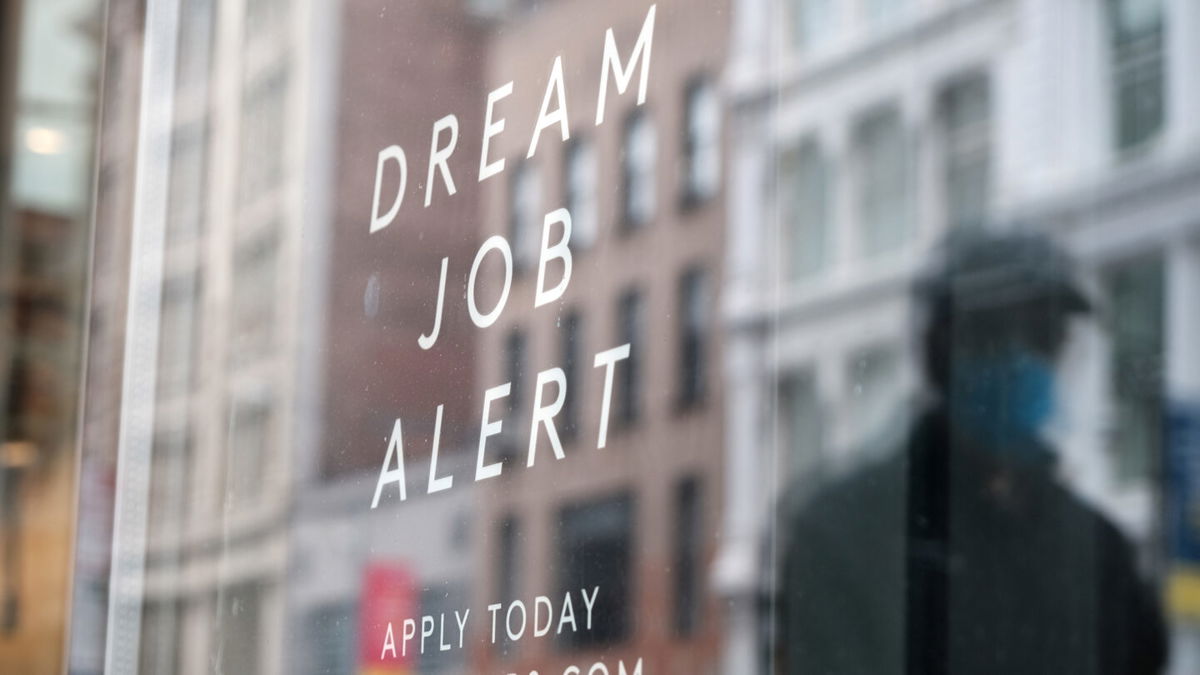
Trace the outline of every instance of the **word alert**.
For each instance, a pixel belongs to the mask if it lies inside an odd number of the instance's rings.
[[[526,467],[534,467],[540,428],[544,429],[556,459],[562,460],[565,456],[554,419],[561,411],[566,399],[568,383],[563,368],[556,367],[538,372],[534,389]],[[487,440],[502,433],[504,420],[491,418],[491,405],[511,395],[511,381],[484,391],[476,467],[474,478],[475,482],[501,476],[504,461],[487,462],[486,458]],[[407,493],[401,419],[396,417],[371,505],[372,510],[377,508],[385,487],[391,484],[397,484],[401,501],[407,500]],[[594,354],[594,367],[604,369],[603,393],[601,400],[597,449],[604,448],[606,444],[616,363],[630,358],[630,343],[625,344]],[[436,409],[427,487],[428,494],[450,489],[454,483],[454,475],[438,476],[440,436],[444,405],[440,404]],[[553,401],[545,403],[545,386],[553,382],[557,389]]]

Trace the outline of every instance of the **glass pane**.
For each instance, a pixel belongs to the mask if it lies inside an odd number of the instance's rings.
[[[1200,671],[1200,226],[1195,185],[1200,174],[1200,11],[1187,1],[983,2],[888,0],[409,0],[15,0],[0,14],[0,673],[480,675],[1090,674],[1189,675]]]
[[[654,173],[657,156],[657,136],[652,121],[648,115],[639,111],[631,115],[627,121],[622,151],[625,200],[624,215],[628,227],[636,227],[648,223],[653,217],[656,203]]]
[[[1165,40],[1164,8],[1162,0],[1109,0],[1110,49],[1112,57],[1112,88],[1115,98],[1114,111],[1117,149],[1127,152],[1144,145],[1158,135],[1164,122],[1165,78]]]
[[[860,213],[863,254],[874,255],[896,249],[908,238],[911,219],[912,196],[909,187],[910,168],[907,143],[898,111],[885,110],[873,113],[858,124],[856,140],[859,166],[857,201],[860,205]]]
[[[986,221],[991,189],[992,138],[989,83],[984,76],[976,76],[950,86],[942,94],[942,110],[945,152],[944,165],[945,174],[946,208],[950,226],[980,226]]]
[[[49,3],[10,2],[0,8],[0,670],[27,673],[66,671],[65,646],[70,633],[73,560],[87,554],[73,550],[76,486],[80,481],[78,434],[88,326],[87,300],[92,236],[93,168],[99,96],[95,85],[102,71],[102,3],[84,0]],[[106,505],[102,499],[95,512],[103,519]],[[92,561],[104,564],[103,553]]]
[[[831,210],[829,172],[818,147],[810,142],[797,148],[785,151],[780,168],[781,218],[783,226],[787,228],[788,253],[787,266],[790,278],[799,279],[810,276],[827,263],[829,222]]]

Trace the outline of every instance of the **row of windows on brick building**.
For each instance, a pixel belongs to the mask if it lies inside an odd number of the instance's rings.
[[[635,616],[634,590],[637,546],[636,499],[632,491],[623,489],[612,493],[562,505],[554,522],[555,585],[560,595],[597,585],[604,589],[604,596],[597,601],[592,628],[586,631],[561,633],[556,641],[562,650],[590,648],[618,644],[632,635]],[[671,548],[671,589],[670,624],[675,637],[686,638],[694,636],[702,621],[703,578],[701,572],[704,525],[702,521],[704,492],[700,477],[688,474],[677,478],[671,496],[671,511],[674,524]],[[497,522],[496,553],[496,596],[508,602],[519,597],[522,542],[526,535],[520,515],[511,512]],[[517,644],[501,638],[495,646],[501,656],[512,656],[517,650]]]
[[[682,166],[679,189],[680,208],[691,208],[707,201],[719,191],[721,176],[721,104],[713,83],[706,76],[696,76],[686,85],[683,111],[681,152]],[[657,180],[659,152],[659,137],[652,111],[638,107],[627,115],[622,128],[618,226],[623,233],[633,231],[652,223],[658,209]],[[594,141],[586,136],[577,136],[566,142],[562,160],[563,182],[563,202],[572,215],[571,246],[578,251],[585,250],[595,242],[600,224],[598,213],[600,192],[598,162]],[[538,238],[544,212],[542,175],[536,162],[519,160],[508,185],[508,227],[516,268],[526,268],[537,258]]]
[[[708,388],[708,360],[710,356],[710,296],[708,274],[699,264],[686,267],[678,277],[674,311],[669,315],[675,323],[674,359],[675,363],[674,398],[676,410],[688,410],[704,402]],[[615,424],[626,427],[636,424],[644,414],[642,391],[645,385],[645,343],[647,336],[646,289],[633,287],[619,294],[616,305],[617,318],[615,344],[630,344],[630,356],[617,364],[612,403]],[[530,378],[528,355],[531,351],[528,334],[521,326],[511,328],[504,343],[507,381],[511,382],[510,414],[522,413],[532,400],[533,391],[527,391]],[[590,364],[583,363],[586,318],[581,310],[571,308],[560,321],[558,362],[569,384],[578,382]],[[557,422],[557,429],[566,442],[573,440],[579,431],[580,411],[583,405],[579,386],[569,386]]]

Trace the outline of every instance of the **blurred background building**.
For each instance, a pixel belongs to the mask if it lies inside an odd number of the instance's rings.
[[[724,66],[728,5],[721,1],[658,1],[653,18],[651,81],[644,104],[638,106],[633,46],[646,23],[651,3],[561,2],[511,3],[499,13],[486,58],[485,91],[514,80],[514,90],[500,108],[514,132],[495,137],[489,158],[505,158],[504,174],[483,182],[482,234],[504,234],[513,245],[515,273],[508,307],[495,325],[479,332],[478,389],[512,382],[500,445],[507,461],[502,476],[480,484],[476,607],[545,595],[559,603],[565,593],[600,586],[594,630],[509,643],[502,635],[494,645],[479,638],[473,672],[554,672],[603,660],[614,673],[622,659],[630,670],[644,656],[644,672],[704,672],[717,657],[722,619],[706,579],[716,547],[721,484],[723,398],[715,301],[723,271],[725,150],[720,82]],[[563,299],[537,309],[533,303],[544,215],[564,206],[572,215],[573,274]],[[537,372],[558,366],[566,373],[567,395],[557,425],[567,459],[556,461],[541,431],[536,467],[525,468]],[[547,129],[529,158],[530,137],[556,58],[561,58],[570,137],[563,143],[557,125]],[[612,26],[620,57],[635,79],[623,96],[609,89],[603,126],[595,124],[607,26]],[[606,447],[597,448],[605,369],[592,367],[594,354],[628,343],[631,355],[616,364]],[[547,287],[559,278],[561,266],[548,267]],[[541,398],[544,405],[556,395],[551,384]]]
[[[381,617],[398,622],[397,606],[416,615],[458,611],[469,606],[477,528],[470,478],[478,423],[475,380],[475,331],[464,308],[466,270],[480,239],[479,189],[470,177],[478,156],[486,23],[468,2],[406,3],[364,0],[326,8],[319,31],[333,43],[319,58],[326,80],[313,105],[329,143],[313,192],[330,185],[333,193],[321,214],[306,200],[314,256],[306,270],[312,292],[305,296],[319,319],[310,326],[318,338],[304,363],[319,369],[302,389],[319,396],[305,414],[319,426],[317,444],[301,450],[291,468],[294,489],[288,591],[286,671],[300,673],[463,673],[467,663],[464,651],[431,651],[397,660],[380,658],[386,632]],[[420,208],[433,121],[456,113],[461,129],[451,167],[460,191],[433,210]],[[389,228],[368,237],[379,150],[394,144],[407,149],[408,177],[402,216]],[[371,499],[396,419],[401,419],[409,499],[402,503],[393,484],[373,510]],[[442,405],[438,475],[459,475],[454,490],[427,496],[425,488],[438,405]],[[450,259],[444,315],[437,345],[426,352],[417,339],[433,325],[442,256]]]
[[[1063,479],[1116,520],[1141,547],[1148,571],[1168,581],[1166,597],[1177,624],[1172,673],[1196,669],[1195,552],[1178,544],[1194,541],[1197,521],[1193,490],[1163,480],[1183,473],[1190,441],[1180,432],[1194,427],[1200,370],[1194,350],[1200,325],[1195,306],[1200,235],[1200,127],[1197,123],[1200,8],[1187,0],[1084,0],[1056,3],[1015,0],[835,1],[829,0],[742,0],[736,3],[733,45],[727,76],[732,122],[728,274],[723,309],[729,332],[726,536],[718,582],[732,597],[725,672],[753,672],[759,659],[754,598],[770,583],[769,549],[760,559],[760,541],[774,541],[773,491],[798,477],[813,488],[871,459],[899,437],[919,398],[920,373],[912,349],[912,284],[938,238],[954,227],[1031,227],[1064,240],[1075,253],[1102,309],[1098,319],[1080,329],[1063,369],[1068,403],[1056,423]],[[1173,437],[1164,423],[1173,406],[1179,409]]]
[[[13,672],[51,672],[62,669],[70,597],[74,498],[78,462],[76,426],[78,420],[86,334],[85,311],[91,238],[92,166],[102,30],[102,7],[89,0],[75,0],[29,6],[7,2],[0,10],[0,197],[0,665]]]
[[[293,2],[282,0],[41,0],[5,4],[0,27],[0,671],[79,673],[516,673],[644,659],[643,673],[766,673],[779,503],[785,485],[813,492],[891,449],[925,399],[912,333],[920,315],[909,290],[945,233],[966,228],[1033,228],[1067,244],[1099,311],[1074,329],[1061,374],[1066,395],[1053,427],[1062,479],[1136,541],[1145,572],[1159,584],[1172,623],[1172,675],[1200,671],[1200,103],[1200,4],[1190,0],[504,0]],[[601,587],[591,631],[491,643],[486,605],[576,592]],[[494,326],[478,329],[466,314],[467,270],[482,241],[498,233],[512,244],[515,272],[507,307]],[[379,655],[385,620],[473,609],[468,648],[388,660]],[[543,216],[561,206],[571,212],[573,275],[563,299],[534,308]],[[646,102],[637,104],[637,68],[624,95],[609,87],[605,124],[594,124],[607,26],[625,63],[650,15],[655,21]],[[541,434],[536,467],[525,468],[538,372],[561,366],[569,386],[557,427],[568,459],[557,461]],[[379,150],[395,143],[409,152],[406,202],[396,223],[367,237]],[[508,382],[503,431],[487,449],[506,463],[500,478],[474,483],[483,390]],[[432,208],[423,209],[432,124],[449,113],[458,119],[454,196],[435,180]],[[402,418],[409,491],[403,504],[389,485],[377,509],[369,504],[396,418]],[[495,104],[508,128],[492,139],[487,159],[506,161],[502,174],[477,181],[487,94],[511,81],[514,89]],[[551,125],[528,145],[556,60],[560,58],[570,138]],[[605,448],[596,448],[605,378],[593,355],[628,342],[631,354],[616,365]],[[425,495],[437,406],[442,406],[439,474],[456,476],[453,491]],[[440,338],[429,351],[417,344],[433,323],[443,256],[449,262]],[[492,293],[502,279],[486,264],[480,286]]]
[[[108,601],[106,672],[277,672],[281,669],[291,469],[316,432],[304,380],[314,320],[308,300],[312,250],[301,237],[310,211],[319,212],[321,200],[312,188],[324,135],[315,92],[326,64],[314,64],[328,35],[314,29],[323,18],[313,6],[188,0],[174,5],[113,2],[110,14],[110,66],[101,165],[101,219],[114,249],[99,258],[93,320],[99,322],[97,354],[123,365],[123,376],[106,387],[98,376],[88,401],[120,401],[113,504],[112,550],[117,551]],[[89,413],[88,454],[103,459],[113,438],[113,419],[101,402]],[[99,468],[83,482],[81,497],[87,504],[95,483],[105,484]],[[132,247],[133,274],[123,277],[122,245]],[[80,673],[102,665],[77,652]],[[81,566],[89,542],[80,534]]]
[[[97,126],[95,230],[108,235],[94,237],[91,260],[92,273],[89,296],[87,369],[84,374],[81,431],[73,591],[70,607],[70,646],[67,652],[69,672],[83,674],[103,673],[107,622],[120,419],[133,210],[138,141],[140,89],[144,32],[144,12],[139,2],[111,2],[104,23],[104,77],[100,92],[102,104]]]

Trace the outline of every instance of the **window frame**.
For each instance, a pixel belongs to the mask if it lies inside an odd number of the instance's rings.
[[[684,268],[677,285],[677,308],[678,354],[676,387],[678,408],[683,411],[703,405],[708,395],[708,368],[707,357],[710,347],[709,321],[705,311],[710,290],[709,274],[702,264],[697,263]]]
[[[801,137],[796,143],[785,145],[778,156],[779,168],[779,179],[777,183],[777,202],[786,250],[783,273],[786,280],[793,283],[808,280],[818,275],[830,266],[832,237],[835,227],[836,188],[837,174],[834,163],[814,133]],[[796,253],[800,243],[801,216],[811,215],[802,207],[792,214],[787,189],[788,179],[795,178],[799,186],[805,176],[805,162],[808,158],[812,160],[819,173],[820,185],[816,188],[821,194],[821,214],[819,226],[819,255],[803,269],[798,263]],[[788,164],[795,165],[795,176],[788,176]],[[810,235],[815,233],[809,230],[803,234]],[[806,225],[805,230],[815,229]]]
[[[620,177],[620,230],[627,234],[651,226],[658,214],[659,205],[657,179],[658,181],[659,147],[658,133],[651,111],[643,105],[630,111],[626,116],[621,130]],[[646,124],[647,166],[640,166],[635,159],[638,155],[636,133]],[[650,186],[647,191],[639,193],[645,195],[647,200],[646,213],[642,214],[635,213],[634,183]]]
[[[572,252],[581,253],[595,246],[598,240],[599,228],[599,164],[594,141],[587,135],[575,135],[564,144],[563,157],[563,201],[572,217],[572,233],[569,244]],[[588,185],[583,191],[587,195],[581,197],[576,180],[579,167],[577,160],[591,165],[585,170],[591,173],[586,181]]]
[[[940,153],[939,160],[941,173],[939,182],[942,193],[940,207],[944,224],[948,228],[980,227],[986,224],[991,208],[993,189],[995,143],[993,139],[995,125],[993,85],[990,73],[981,69],[965,72],[944,82],[937,93],[937,117]],[[969,211],[960,204],[956,207],[957,181],[975,163],[982,164],[983,181],[982,200],[973,216],[963,216]],[[970,90],[980,87],[983,113],[982,118],[967,120],[965,124],[956,123],[956,111],[964,108],[955,104],[961,101],[959,95],[977,93]]]
[[[855,210],[855,231],[858,242],[856,254],[861,258],[874,259],[896,253],[912,243],[916,230],[917,215],[914,185],[916,155],[910,129],[898,101],[890,101],[867,109],[855,118],[852,129],[853,185]],[[891,163],[881,162],[872,167],[871,159],[886,158],[887,143],[870,143],[885,137],[880,130],[894,125],[895,148],[900,152]],[[877,214],[893,213],[897,219],[889,225],[893,228],[893,238],[885,238],[884,219],[874,220]],[[875,179],[886,179],[888,170],[895,170],[894,181]],[[888,197],[896,197],[895,201],[879,203]]]
[[[715,199],[721,193],[723,150],[723,120],[720,97],[714,79],[706,73],[698,73],[690,78],[685,86],[680,127],[681,141],[680,205],[683,210],[694,209]],[[702,105],[704,92],[710,97],[714,119],[710,138],[698,139],[699,134],[695,128],[696,121],[703,113],[696,109]],[[709,185],[699,184],[696,177],[698,160],[706,149],[713,154],[714,172]]]
[[[641,386],[642,382],[642,351],[644,347],[646,300],[644,291],[639,287],[629,287],[620,294],[618,301],[617,322],[618,344],[629,343],[629,356],[617,363],[616,417],[619,427],[630,427],[636,425],[643,415]]]
[[[1158,11],[1152,26],[1144,26],[1137,30],[1121,24],[1120,18],[1125,0],[1104,0],[1102,9],[1107,30],[1106,43],[1109,60],[1108,77],[1111,107],[1110,128],[1112,147],[1119,157],[1126,158],[1139,156],[1149,151],[1164,135],[1168,121],[1167,110],[1169,92],[1167,14],[1169,9],[1164,0],[1156,0]],[[1129,93],[1128,86],[1139,92],[1141,87],[1157,83],[1156,108],[1152,111],[1153,117],[1148,128],[1127,129],[1125,125],[1144,121],[1145,110],[1126,111],[1124,95]],[[1127,112],[1134,112],[1137,119],[1127,120],[1122,116]],[[1143,93],[1135,97],[1141,102],[1146,98]],[[1126,132],[1134,132],[1131,137],[1126,137]]]

